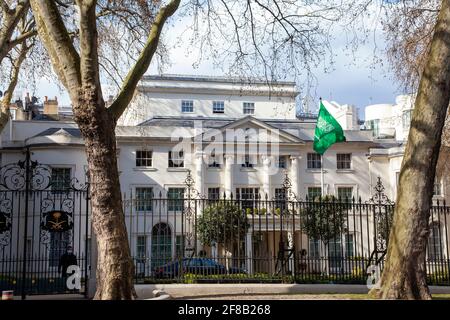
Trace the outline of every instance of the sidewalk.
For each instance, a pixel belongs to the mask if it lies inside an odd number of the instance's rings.
[[[146,285],[135,285],[136,292],[139,298],[143,299],[151,297],[153,290],[160,290],[165,292],[174,298],[189,297],[202,297],[214,295],[233,295],[237,296],[254,295],[281,295],[285,294],[289,295],[296,294],[367,294],[369,290],[365,285],[320,284],[319,284],[150,284]],[[431,286],[430,289],[433,294],[450,294],[450,287],[445,287]]]

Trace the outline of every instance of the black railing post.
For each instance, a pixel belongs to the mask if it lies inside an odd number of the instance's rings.
[[[23,243],[24,241],[23,248],[22,280],[21,293],[21,299],[24,300],[26,299],[26,273],[27,251],[27,242],[28,220],[28,205],[30,186],[30,151],[28,146],[26,149],[25,173],[25,197],[24,220],[24,228]]]
[[[88,249],[89,217],[89,213],[90,191],[90,185],[89,170],[86,174],[88,175],[87,180],[86,186],[85,205],[86,206],[85,210],[86,214],[85,221],[85,250],[84,248],[85,256],[85,264],[84,266],[85,270],[84,275],[85,279],[85,283],[84,294],[85,298],[88,298],[88,288],[89,284],[88,277]],[[91,238],[91,249],[89,253],[91,256],[92,250],[92,236]],[[90,258],[89,261],[91,260]]]

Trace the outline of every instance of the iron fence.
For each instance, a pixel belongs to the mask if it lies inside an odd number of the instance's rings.
[[[312,199],[298,200],[288,187],[272,198],[255,193],[253,195],[236,193],[236,197],[205,198],[192,189],[192,183],[188,183],[184,191],[176,196],[166,194],[124,195],[124,209],[132,254],[134,258],[136,283],[175,282],[191,283],[198,282],[282,282],[313,283],[353,283],[366,284],[368,276],[367,271],[371,266],[382,271],[388,243],[388,237],[395,205],[384,195],[384,188],[379,178],[373,197],[367,201],[352,199],[339,199],[329,196]],[[448,232],[450,208],[443,202],[436,202],[430,211],[430,235],[425,262],[430,285],[450,285],[449,272],[449,236]]]
[[[86,185],[82,185],[75,179],[61,181],[54,178],[51,167],[31,161],[28,149],[25,160],[0,167],[0,290],[13,290],[15,294],[20,294],[23,300],[27,295],[36,294],[87,293],[86,285],[89,274],[90,254],[90,214],[89,191]],[[69,279],[74,287],[67,284]],[[68,278],[73,276],[73,281]]]
[[[130,247],[135,266],[135,282],[141,283],[181,282],[185,283],[208,282],[222,283],[233,282],[366,283],[368,266],[383,269],[394,207],[394,203],[387,198],[380,177],[371,199],[364,201],[360,199],[338,199],[331,196],[300,199],[292,192],[287,174],[283,186],[271,195],[261,195],[256,188],[240,188],[228,197],[215,192],[204,198],[196,189],[190,172],[183,186],[154,194],[150,188],[137,188],[134,194],[123,194],[123,206]],[[87,280],[90,276],[91,241],[89,184],[82,185],[74,179],[62,180],[52,175],[53,168],[31,161],[28,151],[26,161],[0,167],[0,290],[13,290],[24,298],[27,294],[87,293]],[[443,202],[436,202],[430,210],[430,232],[425,263],[430,285],[450,285],[449,272],[449,220],[450,208]],[[75,264],[81,287],[69,289],[65,267]]]

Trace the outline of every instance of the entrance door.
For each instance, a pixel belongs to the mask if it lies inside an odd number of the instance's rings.
[[[172,261],[172,237],[171,230],[168,224],[164,223],[157,223],[152,229],[151,259],[151,265],[153,270],[156,267],[161,266]]]

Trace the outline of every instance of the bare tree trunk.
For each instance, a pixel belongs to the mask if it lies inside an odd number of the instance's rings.
[[[103,99],[92,89],[91,93],[86,88],[74,109],[75,119],[84,137],[90,178],[90,190],[92,209],[92,221],[98,244],[97,290],[94,299],[113,300],[132,299],[134,291],[133,280],[134,266],[131,258],[122,204],[116,153],[115,121],[105,107]]]
[[[450,96],[450,0],[443,0],[441,9],[435,29],[427,64],[423,72],[415,104],[410,131],[400,174],[399,188],[392,229],[390,234],[386,265],[381,278],[381,297],[385,299],[430,299],[431,295],[426,282],[425,257],[426,248],[429,232],[429,218],[433,187],[437,161],[441,144],[441,138]]]

